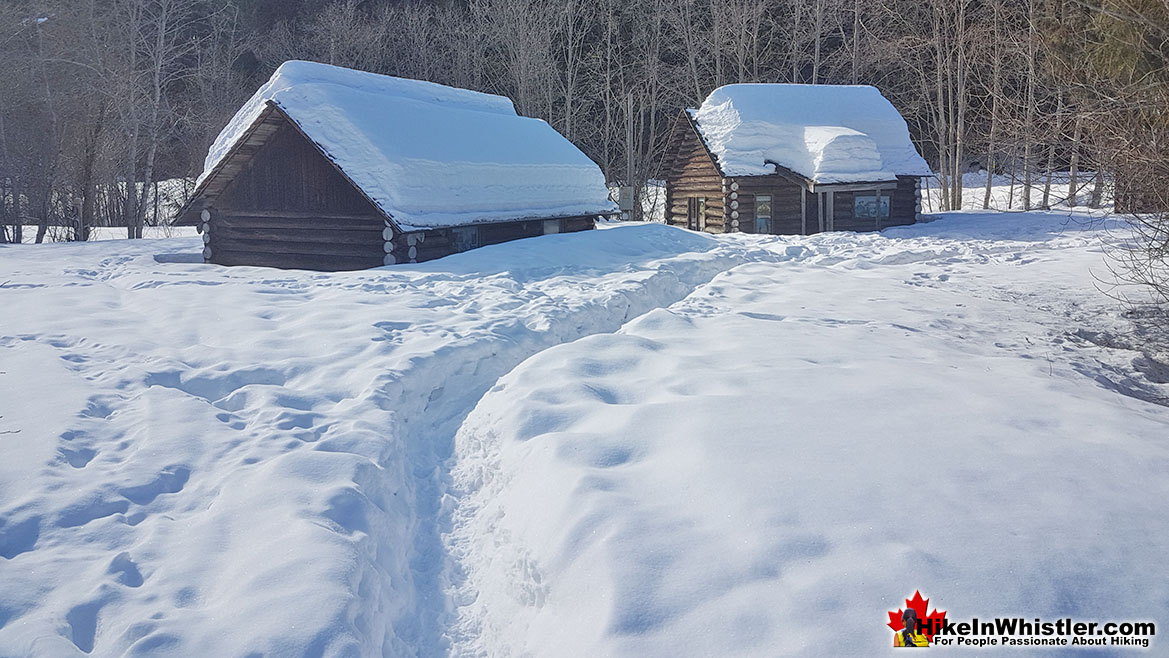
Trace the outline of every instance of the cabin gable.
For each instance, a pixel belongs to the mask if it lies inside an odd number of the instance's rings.
[[[725,203],[722,175],[688,114],[684,110],[675,122],[668,141],[660,175],[666,180],[666,222],[672,225],[708,232],[720,233],[728,229],[729,208]]]
[[[287,120],[283,120],[261,148],[249,158],[247,162],[225,187],[219,204],[241,210],[263,210],[372,216],[380,219],[382,214],[332,163]]]
[[[204,185],[199,204],[205,245],[204,256],[208,262],[224,265],[269,266],[333,271],[376,267],[384,264],[386,233],[393,234],[381,212],[353,186],[324,155],[279,111],[271,107],[241,144]]]

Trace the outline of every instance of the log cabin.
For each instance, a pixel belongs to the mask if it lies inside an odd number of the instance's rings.
[[[519,116],[509,98],[309,62],[292,61],[284,63],[229,122],[211,147],[191,200],[179,210],[175,224],[197,226],[203,237],[206,263],[337,271],[425,261],[485,245],[541,235],[592,229],[596,218],[616,213],[600,168],[545,121]]]
[[[917,222],[921,211],[921,177],[933,175],[911,141],[906,121],[875,87],[858,85],[734,84],[718,88],[696,109],[684,109],[673,124],[662,162],[661,178],[666,181],[666,223],[709,233],[739,232],[775,234],[807,234],[825,231],[870,231]]]

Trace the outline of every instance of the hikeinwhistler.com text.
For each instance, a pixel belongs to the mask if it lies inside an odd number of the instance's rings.
[[[1156,631],[1154,622],[1078,621],[1068,618],[1051,621],[1015,618],[997,618],[987,621],[976,618],[956,623],[948,619],[919,621],[919,627],[927,633],[933,633],[933,644],[939,646],[1000,647],[1068,646],[1148,648]]]

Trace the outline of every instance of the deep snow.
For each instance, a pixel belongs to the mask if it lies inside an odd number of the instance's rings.
[[[787,262],[745,264],[721,275],[677,304],[648,313],[618,331],[544,351],[504,377],[466,420],[456,440],[454,546],[461,656],[873,656],[893,642],[884,615],[919,590],[960,619],[1013,615],[1050,618],[1165,620],[1169,611],[1169,586],[1150,577],[1169,556],[1164,502],[1169,492],[1169,410],[1117,392],[1165,394],[1165,387],[1139,380],[1123,361],[1085,340],[1085,327],[1108,326],[1087,269],[1098,249],[1092,233],[1051,223],[1051,218],[967,216],[875,236],[842,234],[769,242]]]
[[[1145,355],[1121,347],[1130,322],[1093,286],[1103,224],[1081,215],[959,213],[932,223],[871,234],[826,234],[812,237],[706,236],[653,224],[522,240],[423,264],[335,274],[202,265],[196,239],[0,247],[0,294],[6,307],[0,337],[0,656],[217,655],[555,656],[871,655],[892,643],[885,616],[917,588],[954,614],[1169,619],[1169,592],[1156,574],[1168,556],[1169,524],[1159,509],[1169,487],[1169,409],[1145,400],[1167,397]]]
[[[898,176],[929,176],[932,172],[911,141],[907,125],[899,113],[877,88],[866,85],[820,85],[747,83],[726,85],[713,91],[693,114],[704,139],[726,175],[755,176],[775,173],[768,159],[818,183],[836,183],[893,181]]]

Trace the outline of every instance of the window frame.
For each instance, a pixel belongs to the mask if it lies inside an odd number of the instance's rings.
[[[773,219],[774,221],[774,195],[770,194],[756,194],[754,197],[754,225],[755,233],[760,234],[771,234]],[[760,208],[762,205],[766,205],[768,211],[766,215],[761,215]],[[762,222],[763,230],[759,230]],[[763,199],[767,201],[760,201]]]
[[[875,190],[871,192],[859,193],[854,193],[853,198],[853,215],[854,219],[863,219],[879,221],[890,219],[892,200],[892,195],[883,190]],[[861,208],[862,200],[873,200],[871,201],[864,201],[877,209],[875,214],[866,213],[862,214],[857,211]]]

